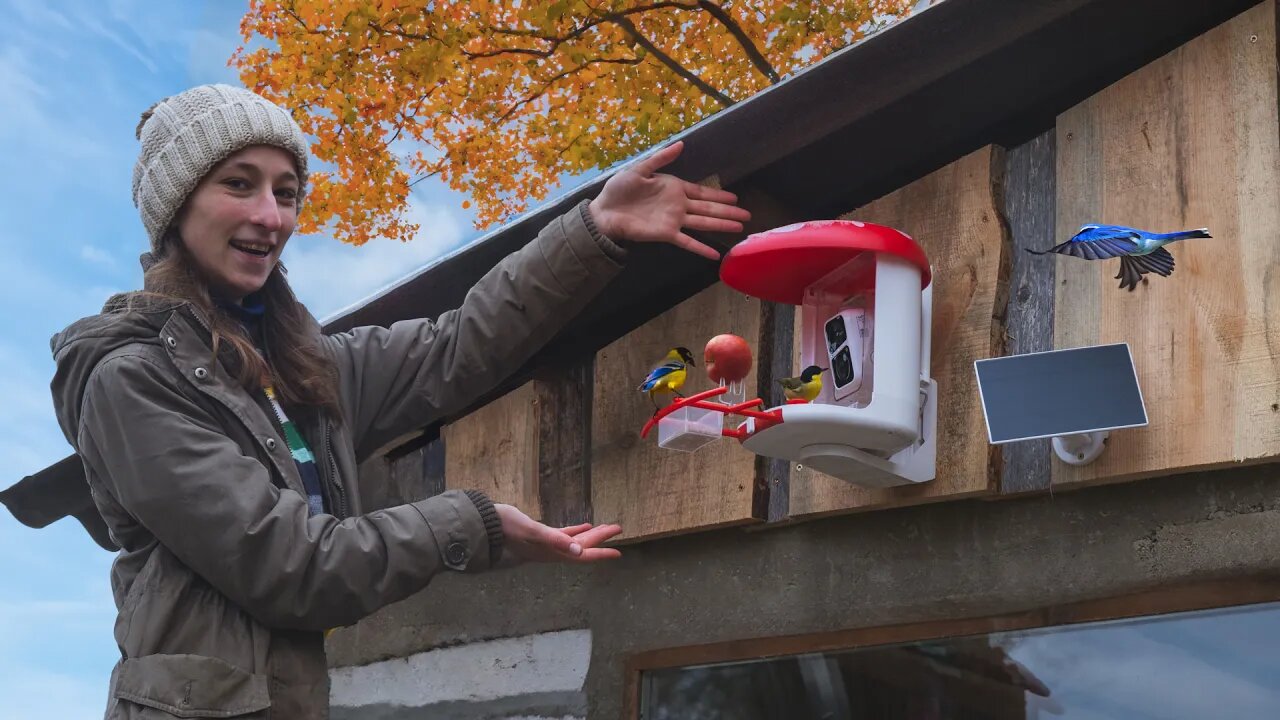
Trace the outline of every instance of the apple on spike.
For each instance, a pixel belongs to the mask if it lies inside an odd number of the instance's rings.
[[[743,338],[732,334],[721,334],[712,338],[705,347],[704,358],[706,373],[711,381],[718,384],[723,382],[728,385],[741,382],[751,370],[753,360],[751,348]]]

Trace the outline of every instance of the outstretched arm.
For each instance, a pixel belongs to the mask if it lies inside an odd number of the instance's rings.
[[[534,241],[504,259],[469,291],[461,306],[434,319],[407,320],[388,327],[363,327],[328,338],[338,365],[342,395],[358,453],[363,456],[387,442],[463,408],[507,378],[536,353],[615,277],[626,254],[616,243],[667,243],[714,260],[716,251],[685,234],[684,228],[728,232],[741,230],[750,213],[735,205],[735,195],[657,172],[679,155],[683,145],[677,142],[609,179],[598,198],[581,204],[548,225]]]

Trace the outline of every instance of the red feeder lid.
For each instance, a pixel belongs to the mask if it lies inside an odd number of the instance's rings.
[[[865,251],[889,253],[905,259],[921,269],[922,289],[931,283],[931,272],[926,254],[914,240],[904,233],[890,227],[852,220],[819,220],[794,224],[751,235],[731,249],[723,259],[720,269],[720,279],[735,290],[761,299],[795,305],[802,304],[805,289],[832,271]],[[850,294],[870,286],[874,279],[865,277],[855,281]]]

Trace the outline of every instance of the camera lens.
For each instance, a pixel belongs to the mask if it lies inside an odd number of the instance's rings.
[[[833,352],[843,344],[847,338],[846,330],[842,316],[834,316],[825,324],[825,332],[829,350],[828,353]]]
[[[834,358],[833,367],[835,382],[838,387],[842,387],[852,382],[854,378],[854,373],[852,365],[851,355],[848,347],[844,347]]]

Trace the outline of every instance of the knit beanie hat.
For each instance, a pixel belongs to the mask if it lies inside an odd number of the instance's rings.
[[[152,253],[161,255],[161,242],[175,215],[202,178],[218,163],[230,155],[250,145],[272,145],[291,153],[296,160],[300,183],[299,202],[305,190],[308,147],[304,134],[288,112],[249,90],[227,85],[215,84],[195,87],[161,101],[144,112],[136,132],[142,147],[133,172],[132,196],[151,241]]]

